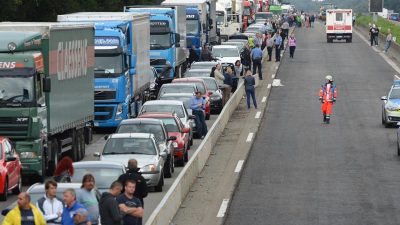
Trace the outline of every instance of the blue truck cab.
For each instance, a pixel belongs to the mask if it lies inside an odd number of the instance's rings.
[[[187,38],[186,36],[187,48],[190,49],[194,45],[196,49],[196,53],[200,56],[202,47],[205,43],[205,41],[202,36],[203,36],[202,25],[200,18],[200,12],[198,8],[196,7],[189,7],[187,8],[186,9],[186,32]]]
[[[147,6],[124,6],[124,12],[135,13],[146,13],[150,14],[150,65],[154,67],[157,71],[160,74],[168,61],[172,68],[169,73],[168,78],[181,77],[186,69],[186,26],[185,27],[186,17],[184,8],[180,7]]]
[[[134,26],[137,22],[133,15],[126,13],[119,12],[115,13],[101,12],[85,12],[83,13],[76,13],[58,16],[58,21],[65,22],[80,22],[84,23],[91,22],[95,24],[95,35],[94,39],[95,45],[95,67],[94,65],[95,79],[94,84],[95,90],[94,94],[95,104],[95,115],[94,126],[100,128],[117,127],[123,119],[127,119],[136,114],[136,109],[140,107],[136,104],[143,101],[143,86],[149,86],[151,77],[148,72],[149,62],[146,71],[146,77],[139,83],[135,81],[144,67],[139,68],[138,57],[143,61],[150,60],[142,55],[140,57],[137,49],[142,49],[139,43],[135,46],[135,37]],[[149,28],[149,15],[143,14],[137,16],[141,17],[139,20],[145,23],[147,18],[147,25]],[[141,44],[146,45],[146,37]],[[148,47],[143,50],[148,53]],[[140,95],[140,99],[136,98]]]

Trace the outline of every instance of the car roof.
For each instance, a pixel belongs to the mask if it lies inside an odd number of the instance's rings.
[[[36,183],[34,184],[28,188],[27,192],[30,193],[44,193],[45,187],[46,186],[42,183]],[[68,188],[77,189],[81,188],[82,184],[80,183],[57,183],[57,188],[60,189],[66,189]]]
[[[184,104],[180,101],[174,100],[150,100],[152,101],[148,101],[142,106],[149,105],[182,105]]]
[[[162,95],[161,98],[164,97],[169,97],[174,96],[178,97],[183,96],[183,97],[187,97],[191,96],[189,97],[195,96],[191,93],[169,93]]]
[[[189,78],[180,78],[172,80],[173,83],[178,82],[198,82],[202,83],[203,81],[201,79],[195,78],[191,78],[191,77]]]
[[[140,115],[139,116],[139,117],[144,118],[148,117],[149,118],[175,118],[176,116],[177,115],[171,112],[147,112],[145,113],[144,113]]]
[[[114,133],[109,136],[109,138],[141,138],[145,139],[154,138],[154,135],[151,133]]]
[[[216,45],[212,47],[215,48],[236,48],[237,50],[237,46],[231,45]]]
[[[163,122],[157,119],[145,118],[135,118],[133,119],[126,119],[121,121],[120,125],[133,124],[155,124],[159,125],[164,123]]]
[[[164,86],[173,86],[177,85],[182,86],[190,86],[191,85],[196,86],[194,84],[186,83],[168,83],[166,84],[161,85]]]
[[[73,165],[74,168],[124,168],[124,165],[121,163],[109,161],[82,161],[78,162],[74,162]]]
[[[212,61],[203,61],[199,62],[195,62],[191,65],[197,65],[202,64],[207,65],[211,64],[209,65],[214,64],[216,64],[214,65],[218,64],[218,62]]]
[[[186,72],[210,72],[210,71],[212,68],[207,69],[209,68],[205,69],[207,68],[203,68],[201,69],[190,69]]]

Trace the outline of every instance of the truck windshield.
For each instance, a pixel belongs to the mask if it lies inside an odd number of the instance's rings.
[[[167,33],[163,34],[151,34],[150,37],[150,49],[153,50],[167,49],[171,47],[172,46],[171,37],[170,33]]]
[[[122,54],[96,54],[95,57],[95,77],[97,78],[112,77],[116,77],[123,73],[123,58]]]
[[[186,31],[187,35],[195,35],[199,33],[199,25],[198,20],[187,20],[186,23]]]
[[[6,107],[13,106],[17,107],[20,106],[26,106],[31,104],[34,100],[34,80],[32,75],[0,75],[0,107],[8,106]]]

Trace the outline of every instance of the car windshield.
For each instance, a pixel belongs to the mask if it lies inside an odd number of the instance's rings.
[[[123,71],[123,56],[120,54],[115,55],[109,54],[96,54],[95,61],[95,69],[94,67],[95,73],[95,78],[112,77],[119,76]]]
[[[72,178],[71,177],[71,182],[75,182],[78,183],[82,182],[82,178],[85,174],[89,173],[93,175],[95,179],[96,185],[97,188],[102,189],[108,189],[113,181],[119,177],[123,172],[123,170],[122,169],[114,168],[105,168],[101,167],[101,163],[100,161],[98,167],[76,168],[74,168],[74,174]]]
[[[27,76],[18,75],[14,76],[14,75],[10,76],[6,75],[0,75],[0,106],[21,106],[34,101],[34,81],[33,76],[25,75]]]
[[[199,91],[203,94],[205,94],[205,88],[204,84],[199,82],[195,82],[195,84],[197,87],[198,91]]]
[[[199,24],[198,20],[186,20],[186,34],[189,35],[194,35],[198,34],[199,30]]]
[[[171,95],[173,96],[165,95],[161,97],[160,100],[174,100],[183,102],[183,103],[186,108],[186,109],[190,109],[190,103],[192,96],[177,96]]]
[[[230,45],[235,46],[239,49],[242,49],[244,45],[241,43],[229,42],[225,42],[221,44],[224,45]]]
[[[273,14],[271,13],[256,13],[255,16],[256,19],[268,19],[273,17]]]
[[[164,85],[161,87],[160,94],[162,95],[168,93],[194,93],[195,91],[195,89],[193,85]]]
[[[391,92],[390,93],[389,99],[400,99],[400,88],[393,88]]]
[[[215,57],[239,57],[239,52],[238,54],[237,48],[213,48],[212,52]]]
[[[181,105],[160,105],[156,104],[158,105],[143,105],[143,107],[141,111],[141,113],[150,112],[175,112],[179,118],[185,118],[185,113],[184,115],[183,109]]]
[[[205,83],[208,90],[215,91],[219,89],[215,80],[213,79],[203,79]]]
[[[118,129],[117,132],[118,133],[149,133],[153,134],[158,141],[164,141],[165,139],[164,134],[162,128],[162,126],[158,124],[121,124]]]
[[[222,12],[217,12],[216,19],[217,24],[220,25],[224,23],[224,13]]]
[[[156,155],[157,153],[154,145],[151,138],[136,138],[128,137],[126,138],[112,138],[108,139],[103,151],[103,155],[116,154],[137,154],[152,155]]]
[[[171,41],[171,37],[170,33],[166,33],[164,34],[151,34],[150,37],[150,50],[154,50],[167,49],[171,47],[172,45]]]
[[[167,130],[167,132],[180,132],[177,124],[176,123],[175,119],[173,118],[158,118],[163,121]]]
[[[207,63],[208,64],[202,63],[194,63],[191,65],[191,69],[210,69],[211,72],[211,68],[214,66],[216,66],[216,63],[209,64]]]
[[[209,71],[192,71],[190,70],[185,73],[185,77],[210,77],[211,70]]]

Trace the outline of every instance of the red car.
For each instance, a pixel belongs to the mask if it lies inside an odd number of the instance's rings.
[[[0,172],[1,176],[0,181],[0,201],[6,201],[8,196],[8,192],[10,191],[14,194],[19,194],[21,190],[22,184],[22,179],[21,175],[22,165],[19,159],[19,157],[15,149],[8,138],[0,137]]]
[[[174,83],[194,83],[197,87],[197,89],[203,93],[203,97],[206,99],[205,118],[207,120],[211,119],[210,118],[211,113],[210,98],[213,93],[212,91],[208,90],[204,80],[197,78],[178,78],[180,79],[175,79],[171,82]]]
[[[188,160],[189,138],[190,128],[186,128],[183,124],[178,116],[174,113],[155,113],[147,112],[137,117],[139,118],[149,118],[158,119],[163,121],[169,137],[175,136],[176,138],[173,144],[174,148],[174,156],[177,166],[183,166]]]

